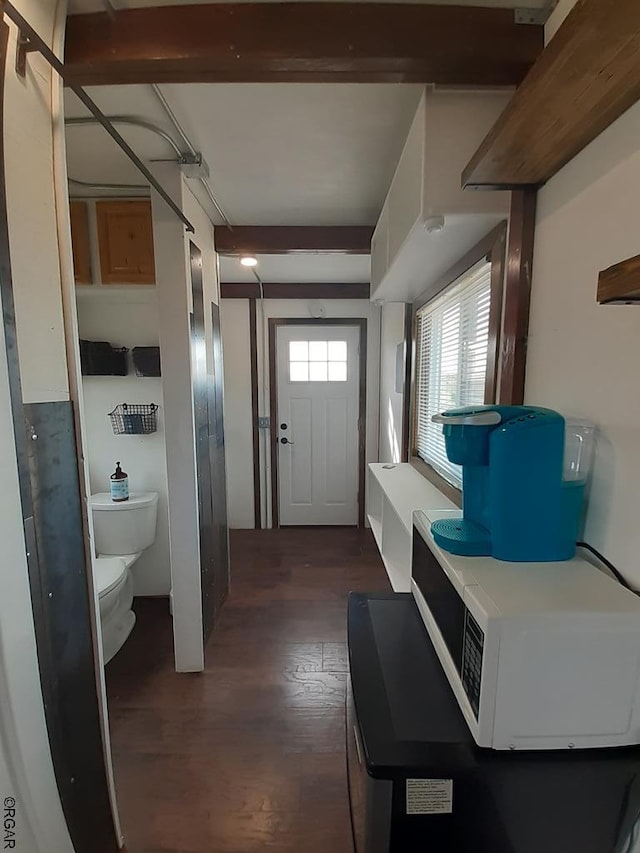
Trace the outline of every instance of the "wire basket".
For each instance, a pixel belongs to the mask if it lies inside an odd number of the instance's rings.
[[[151,434],[157,432],[157,418],[158,404],[128,404],[124,403],[119,405],[109,414],[114,435],[121,435],[127,434],[134,435]]]

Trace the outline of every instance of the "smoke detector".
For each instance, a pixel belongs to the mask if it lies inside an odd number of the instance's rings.
[[[311,301],[308,306],[309,313],[312,318],[321,319],[326,317],[326,306],[322,302],[318,301]]]
[[[433,234],[438,233],[444,230],[445,222],[445,217],[442,215],[436,215],[427,218],[424,223],[424,230],[429,234]]]

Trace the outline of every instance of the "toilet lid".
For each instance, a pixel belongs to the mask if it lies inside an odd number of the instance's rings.
[[[122,581],[126,574],[127,570],[125,562],[118,557],[98,557],[95,561],[95,578],[99,597],[104,596],[118,585]]]
[[[105,511],[123,511],[148,507],[158,502],[158,492],[131,492],[128,501],[114,502],[108,492],[99,493],[93,494],[90,501],[92,510]]]

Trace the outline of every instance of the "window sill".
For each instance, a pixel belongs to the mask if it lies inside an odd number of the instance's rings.
[[[423,461],[419,456],[412,455],[409,461],[412,467],[440,491],[460,509],[462,506],[462,492],[447,481],[428,464]]]

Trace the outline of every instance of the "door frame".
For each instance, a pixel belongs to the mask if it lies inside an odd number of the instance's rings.
[[[278,327],[288,325],[313,326],[348,326],[357,327],[359,331],[359,388],[358,441],[358,527],[365,527],[365,476],[366,454],[366,393],[367,343],[368,323],[367,318],[360,317],[348,318],[344,317],[334,318],[272,318],[268,319],[269,375],[269,401],[271,429],[270,434],[272,528],[280,528],[279,519],[278,452],[277,429],[277,366],[276,351]]]

